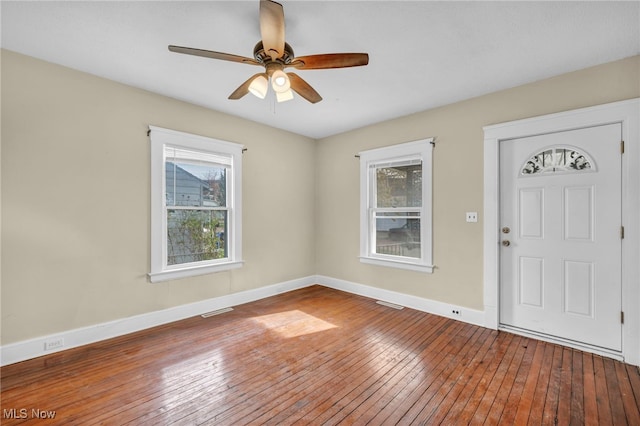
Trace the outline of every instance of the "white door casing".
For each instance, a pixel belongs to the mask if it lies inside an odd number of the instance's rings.
[[[501,252],[500,299],[500,325],[506,329],[542,334],[617,351],[622,351],[621,296],[621,123],[605,125],[502,141],[500,145]]]
[[[640,177],[640,98],[499,124],[484,127],[484,213],[482,218],[484,230],[484,286],[485,326],[494,329],[505,328],[500,325],[501,309],[500,303],[501,233],[500,174],[503,168],[500,157],[502,143],[510,140],[598,126],[619,123],[625,148],[622,158],[621,199],[621,220],[625,233],[621,245],[621,309],[624,313],[620,350],[606,349],[565,339],[540,338],[622,360],[640,366]]]

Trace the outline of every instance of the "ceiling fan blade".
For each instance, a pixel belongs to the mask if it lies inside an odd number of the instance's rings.
[[[228,61],[234,62],[245,63],[253,65],[263,65],[251,58],[236,55],[225,53],[206,50],[179,46],[169,45],[168,48],[171,52],[186,54],[203,57]]]
[[[263,46],[266,53],[274,60],[283,56],[285,43],[285,26],[284,13],[282,5],[276,2],[269,0],[260,0],[260,28]]]
[[[336,53],[332,54],[323,54],[304,56],[295,58],[292,62],[285,66],[294,67],[298,69],[322,69],[341,68],[361,66],[367,65],[369,61],[369,57],[367,53]]]
[[[266,73],[257,73],[251,77],[247,80],[234,91],[227,99],[233,100],[237,100],[249,93],[249,88],[254,79],[260,76],[265,76],[266,78]]]
[[[314,104],[322,100],[322,97],[304,80],[295,73],[287,73],[291,85],[291,89],[310,102]]]

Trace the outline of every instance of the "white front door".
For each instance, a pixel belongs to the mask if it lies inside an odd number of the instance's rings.
[[[500,141],[501,250],[500,255],[500,322],[503,327],[512,328],[618,351],[622,349],[621,302],[621,231],[621,123],[612,124],[510,140]]]

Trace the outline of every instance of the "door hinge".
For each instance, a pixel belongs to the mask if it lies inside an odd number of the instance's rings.
[[[625,143],[623,139],[620,144],[621,154],[624,154],[625,150]]]
[[[621,311],[621,317],[620,315],[621,324],[624,324],[624,313],[625,312]]]
[[[621,239],[624,239],[625,235],[624,228],[624,226],[621,226]]]

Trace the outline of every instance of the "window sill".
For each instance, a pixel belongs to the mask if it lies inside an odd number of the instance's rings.
[[[242,267],[244,263],[243,260],[219,264],[191,267],[180,269],[175,269],[149,273],[148,275],[152,283],[160,282],[188,277],[201,275],[225,271]]]
[[[360,262],[370,264],[381,266],[390,267],[421,272],[429,273],[433,273],[435,266],[433,265],[425,265],[413,263],[392,260],[384,259],[380,259],[368,257],[360,257]]]

